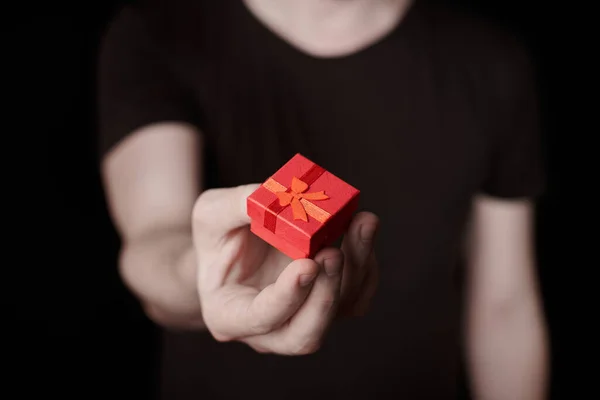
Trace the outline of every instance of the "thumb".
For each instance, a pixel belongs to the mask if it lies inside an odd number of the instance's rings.
[[[194,206],[192,218],[192,224],[196,245],[200,245],[203,247],[207,245],[211,246],[221,241],[223,237],[233,230],[246,225],[250,223],[250,219],[247,214],[246,205],[246,199],[251,194],[261,185],[258,184],[250,184],[227,188],[210,189],[202,193],[197,200]]]
[[[265,334],[276,329],[283,324],[301,307],[312,288],[312,284],[319,274],[319,267],[315,261],[307,259],[300,259],[291,262],[282,272],[276,281],[259,292],[238,286],[233,290],[221,290],[218,296],[213,297],[212,307],[206,309],[205,318],[213,333],[227,340]]]

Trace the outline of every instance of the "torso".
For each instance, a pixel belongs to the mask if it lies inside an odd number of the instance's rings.
[[[163,372],[165,399],[218,399],[251,398],[272,399],[379,398],[436,399],[453,397],[460,354],[460,310],[459,269],[461,236],[473,194],[477,193],[487,161],[487,140],[478,115],[477,76],[471,71],[461,43],[455,43],[459,51],[454,58],[446,40],[432,26],[425,10],[413,5],[396,28],[361,50],[344,56],[327,58],[306,54],[265,27],[238,1],[226,7],[207,1],[180,8],[175,24],[162,25],[174,40],[164,42],[176,73],[182,76],[198,111],[199,124],[207,139],[206,169],[208,186],[227,186],[263,181],[298,151],[361,190],[363,208],[377,213],[383,222],[377,251],[382,270],[380,288],[370,314],[362,319],[337,323],[318,354],[299,358],[260,355],[238,343],[217,343],[207,334],[166,334]],[[195,40],[181,39],[194,33]]]

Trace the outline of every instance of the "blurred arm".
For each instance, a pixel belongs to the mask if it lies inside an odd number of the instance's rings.
[[[193,205],[201,190],[200,135],[191,125],[177,123],[161,123],[147,126],[129,135],[103,159],[102,173],[109,206],[112,217],[123,243],[119,263],[120,273],[126,285],[137,296],[149,317],[158,324],[174,328],[197,329],[204,327],[196,287],[196,262],[192,242],[191,219]]]
[[[467,331],[468,337],[467,349],[473,396],[479,400],[543,400],[546,395],[548,360],[547,335],[535,273],[532,239],[532,206],[527,201],[504,201],[482,196],[476,200],[470,234],[470,252]]]

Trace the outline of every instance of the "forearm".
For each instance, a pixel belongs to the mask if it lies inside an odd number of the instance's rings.
[[[472,306],[469,314],[468,339],[468,361],[474,398],[480,400],[541,400],[547,397],[548,362],[547,333],[539,302],[535,294],[528,294],[519,299],[515,298],[501,302],[471,301]]]
[[[146,313],[154,322],[170,328],[187,329],[204,329],[196,284],[196,261],[190,228],[175,229],[163,230],[142,235],[125,241],[120,258],[120,271],[122,278],[129,289],[138,297]]]

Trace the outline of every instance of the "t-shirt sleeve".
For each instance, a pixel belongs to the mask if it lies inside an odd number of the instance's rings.
[[[103,156],[134,130],[152,123],[174,121],[195,124],[195,116],[189,94],[173,70],[159,41],[151,33],[141,11],[130,6],[122,9],[108,27],[101,43],[98,70],[98,95],[97,108],[99,141],[98,145],[101,158]]]
[[[488,117],[485,122],[490,136],[489,161],[481,191],[490,196],[502,198],[520,198],[535,197],[541,194],[545,187],[545,175],[541,136],[537,86],[533,63],[527,50],[522,44],[513,42],[508,48],[504,48],[491,67],[493,71],[486,87],[492,87],[488,94],[489,104]]]

